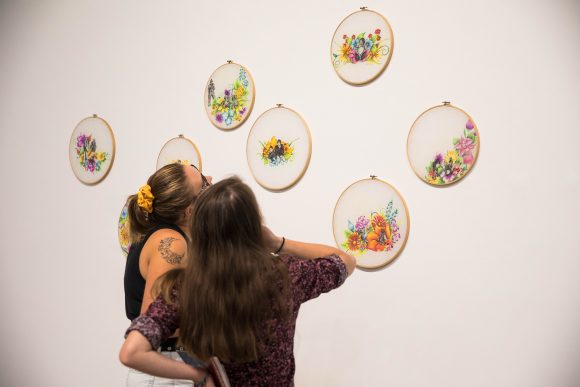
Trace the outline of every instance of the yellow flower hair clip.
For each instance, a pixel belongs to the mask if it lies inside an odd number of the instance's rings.
[[[147,183],[139,188],[138,195],[138,199],[137,203],[139,207],[144,209],[147,213],[151,213],[153,210],[153,203],[154,197],[151,192],[151,188]]]

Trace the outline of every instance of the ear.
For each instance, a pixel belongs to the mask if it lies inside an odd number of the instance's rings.
[[[185,209],[185,213],[186,219],[189,219],[191,217],[193,210],[193,204],[191,204]]]

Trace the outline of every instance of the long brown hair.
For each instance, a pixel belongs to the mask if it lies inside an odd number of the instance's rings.
[[[137,193],[128,197],[128,209],[129,229],[130,239],[132,243],[140,241],[147,232],[160,223],[171,224],[178,224],[183,218],[186,208],[193,203],[194,197],[192,184],[188,181],[185,171],[186,166],[178,163],[174,163],[162,167],[149,177],[147,183],[151,188],[151,193],[154,195],[152,213],[148,213],[142,208],[138,206]]]
[[[190,222],[191,240],[188,251],[188,265],[183,271],[170,274],[178,282],[180,309],[180,339],[186,348],[202,360],[214,355],[227,362],[243,362],[256,360],[260,353],[259,336],[268,335],[264,327],[266,320],[274,317],[273,312],[285,319],[288,314],[288,275],[286,265],[268,252],[262,237],[261,216],[256,199],[249,187],[236,177],[232,177],[211,186],[197,199]]]

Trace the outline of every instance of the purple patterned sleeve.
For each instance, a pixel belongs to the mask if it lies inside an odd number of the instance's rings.
[[[157,350],[161,343],[172,335],[178,327],[178,311],[177,290],[173,288],[172,297],[173,304],[168,303],[160,296],[155,300],[151,304],[145,313],[133,320],[126,332],[125,337],[129,334],[129,332],[134,330],[138,331],[146,337],[153,349]]]
[[[336,255],[329,255],[331,256],[314,259],[302,259],[294,257],[286,257],[289,267],[289,273],[292,285],[295,300],[299,303],[302,303],[319,296],[320,294],[328,292],[342,285],[348,276],[347,269],[343,261]]]

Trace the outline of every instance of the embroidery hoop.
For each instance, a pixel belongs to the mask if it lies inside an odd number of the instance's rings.
[[[129,235],[129,227],[128,206],[128,199],[122,209],[118,219],[118,236],[119,244],[125,256],[127,256],[130,248]],[[126,240],[123,236],[123,233],[126,233]],[[122,215],[125,213],[125,216]]]
[[[282,191],[290,188],[296,184],[303,176],[308,168],[311,157],[312,149],[312,140],[309,126],[302,116],[296,111],[281,104],[277,104],[276,106],[265,111],[257,118],[249,132],[246,144],[246,157],[250,171],[255,180],[264,188],[271,191]],[[254,169],[252,165],[251,157],[255,157],[256,143],[249,143],[255,138],[252,136],[257,136],[256,132],[260,129],[259,125],[264,118],[279,111],[283,111],[292,114],[302,126],[307,142],[307,154],[303,160],[301,169],[291,178],[284,183],[277,184],[267,181],[268,178]]]
[[[449,101],[443,101],[442,104],[431,107],[420,114],[415,120],[409,130],[407,141],[407,158],[411,168],[417,177],[430,186],[439,187],[446,187],[457,183],[465,178],[473,169],[479,156],[481,138],[478,128],[473,119],[467,112],[460,108],[451,104]],[[462,113],[466,119],[464,122],[470,121],[473,125],[473,129],[471,129],[475,134],[477,139],[474,150],[474,160],[462,176],[452,181],[442,184],[430,183],[422,173],[428,163],[421,163],[417,161],[413,161],[420,157],[414,156],[417,151],[413,141],[420,141],[420,137],[414,133],[415,128],[422,122],[420,121],[438,109],[454,109],[448,111],[455,113]],[[441,150],[439,149],[435,149],[430,153],[435,154]],[[449,148],[452,148],[452,142],[449,140]],[[460,132],[458,128],[457,133]]]
[[[374,175],[369,176],[371,177],[356,181],[348,186],[340,195],[334,207],[332,224],[333,226],[333,235],[338,248],[351,254],[357,256],[357,268],[364,271],[377,271],[385,268],[394,262],[400,255],[406,246],[410,231],[410,218],[408,206],[404,198],[394,186],[386,181],[378,178]],[[348,199],[349,191],[351,191],[358,185],[365,184],[369,182],[374,182],[382,185],[390,191],[403,206],[394,208],[400,211],[404,210],[405,220],[400,219],[400,223],[399,229],[401,232],[401,238],[397,242],[398,246],[394,254],[390,254],[390,252],[366,252],[361,255],[350,252],[344,248],[339,240],[344,239],[344,230],[347,224],[344,220],[351,220],[346,217],[342,217],[342,219],[337,219],[337,214],[345,211],[339,205],[344,205],[340,202]],[[374,259],[377,263],[373,264],[367,263],[363,263],[363,258],[365,254],[382,255],[388,256],[384,260]],[[365,201],[367,208],[360,211],[352,211],[360,215],[366,215],[377,209],[370,205]],[[336,223],[342,220],[340,226]],[[359,199],[356,203],[363,203]],[[341,237],[336,236],[341,234]]]
[[[77,179],[84,184],[89,185],[96,185],[106,178],[112,167],[115,156],[115,139],[113,131],[107,121],[97,116],[97,114],[92,114],[94,115],[82,119],[75,127],[71,135],[69,143],[69,161],[74,174]],[[105,151],[110,153],[110,158],[106,164],[98,177],[94,178],[95,174],[82,170],[77,159],[76,152],[76,140],[78,135],[90,121],[95,122],[97,130],[99,130],[99,138],[100,146],[97,150]],[[102,135],[107,136],[104,142],[100,136]],[[103,147],[103,142],[106,145]],[[90,133],[93,135],[94,131]]]
[[[216,128],[227,131],[236,129],[244,123],[248,118],[252,112],[255,100],[256,89],[254,80],[251,74],[248,69],[244,66],[228,59],[227,63],[220,66],[213,71],[205,85],[204,92],[204,107],[207,116],[210,121]],[[233,125],[229,126],[225,125],[220,125],[211,115],[211,109],[208,109],[208,100],[209,102],[208,90],[210,82],[215,78],[216,73],[219,73],[220,71],[224,71],[224,68],[230,66],[236,66],[237,68],[244,69],[248,79],[251,86],[251,98],[250,102],[248,106],[248,110],[242,118],[242,120]]]
[[[357,11],[353,12],[341,20],[332,37],[330,45],[330,58],[332,66],[339,78],[345,82],[352,85],[359,86],[365,85],[374,81],[386,70],[390,62],[394,48],[394,37],[392,27],[384,15],[376,11],[368,9],[368,7],[362,7]],[[389,41],[388,52],[386,55],[385,61],[382,65],[380,70],[368,78],[361,81],[356,81],[350,80],[342,74],[335,65],[335,61],[333,49],[337,40],[338,42],[337,35],[339,30],[344,23],[351,17],[358,17],[355,15],[363,15],[365,12],[374,14],[380,17],[384,21],[385,25],[389,32]]]
[[[180,162],[187,161],[186,165],[194,164],[202,172],[202,159],[199,150],[193,141],[182,134],[179,135],[167,141],[163,146],[159,153],[157,160],[156,169],[159,169],[164,166],[173,162]],[[191,155],[195,156],[196,160],[191,160]],[[184,150],[182,148],[189,148],[191,149]],[[180,148],[182,149],[172,149],[174,148]],[[169,163],[166,159],[170,159]]]

